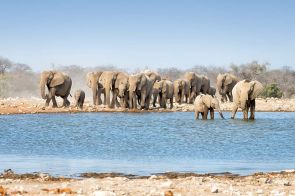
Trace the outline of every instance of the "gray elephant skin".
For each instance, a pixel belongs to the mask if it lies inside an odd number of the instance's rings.
[[[224,73],[226,74],[219,74],[218,73],[216,86],[218,94],[221,96],[221,101],[224,102],[228,100],[231,102],[233,101],[232,90],[237,83],[238,83],[239,79],[235,76],[229,73]]]
[[[188,80],[184,79],[178,79],[173,82],[174,90],[175,102],[179,103],[177,104],[187,103],[189,100],[190,85]]]
[[[129,89],[128,87],[129,95],[129,107],[132,109],[137,109],[137,102],[139,98],[139,100],[141,109],[149,109],[150,99],[151,101],[152,89],[152,82],[149,78],[149,77],[144,74],[144,73],[140,73],[138,74],[134,74],[129,76]]]
[[[101,85],[102,90],[105,94],[105,103],[104,103],[107,107],[112,108],[116,105],[118,107],[120,107],[120,105],[117,99],[115,89],[115,82],[117,78],[117,75],[121,72],[113,71],[104,71],[101,75],[99,79],[99,85]],[[112,99],[111,96],[111,92],[112,94]]]
[[[79,89],[80,90],[76,90],[74,95],[75,103],[75,107],[80,108],[78,109],[83,109],[84,102],[85,98],[85,92],[83,90]]]
[[[69,100],[67,99],[70,94],[71,87],[72,85],[72,81],[70,77],[66,74],[58,71],[43,71],[41,74],[40,81],[40,85],[41,97],[46,100],[45,106],[49,106],[51,99],[53,103],[53,107],[57,107],[57,103],[55,97],[56,96],[60,96],[63,100],[63,106],[67,108],[70,104]],[[48,90],[48,94],[45,94],[45,86],[46,86]]]
[[[209,94],[210,85],[210,81],[208,77],[206,76],[202,76],[204,75],[198,77],[202,77],[201,78],[202,83],[201,81],[201,87],[199,92],[203,94]]]
[[[218,99],[211,96],[212,95],[206,95],[202,94],[197,96],[194,102],[195,118],[196,120],[199,119],[199,114],[201,114],[203,120],[207,120],[208,112],[209,110],[210,112],[210,118],[213,119],[214,119],[214,109],[217,109],[219,113],[221,118],[224,119],[222,112],[221,112],[219,103]]]
[[[100,71],[95,71],[97,72],[89,72],[86,76],[87,85],[90,89],[91,87],[93,98],[93,105],[101,105],[102,103],[101,95],[103,91],[102,88],[103,87],[99,85],[99,79],[101,75],[104,72]],[[106,100],[107,99],[104,99],[104,103]]]
[[[114,96],[116,100],[116,97],[119,97],[120,101],[120,107],[124,108],[128,108],[129,106],[129,90],[128,92],[129,84],[129,75],[125,73],[121,72],[119,72],[116,78],[114,88]]]
[[[200,92],[202,84],[202,78],[195,73],[193,72],[186,72],[184,76],[184,79],[188,81],[189,89],[189,102],[187,103],[193,103],[193,102],[196,97]]]
[[[169,80],[163,79],[165,80],[157,81],[155,82],[153,86],[153,94],[154,98],[155,98],[153,102],[153,106],[155,107],[155,103],[157,99],[158,96],[159,98],[159,102],[160,108],[167,108],[167,100],[171,101],[170,102],[170,109],[174,108],[173,107],[173,103],[174,89],[173,82]]]
[[[216,92],[216,88],[212,87],[210,87],[208,91],[208,94],[212,96],[212,97],[215,96]]]
[[[152,85],[157,81],[161,81],[161,77],[158,73],[148,70],[147,70],[143,72],[146,76],[148,76],[152,83]],[[153,101],[154,104],[156,102],[157,96],[153,96],[155,95],[153,94],[152,93]],[[154,107],[156,106],[153,104]]]
[[[258,81],[254,80],[255,81],[246,80],[242,80],[235,85],[232,91],[233,99],[233,105],[232,114],[231,118],[234,119],[238,108],[241,108],[243,112],[243,118],[244,120],[248,120],[248,112],[250,108],[250,115],[249,119],[254,119],[255,117],[255,99],[262,93],[263,89],[263,85]]]

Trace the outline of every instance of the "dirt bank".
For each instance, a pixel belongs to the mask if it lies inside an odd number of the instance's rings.
[[[133,110],[117,108],[115,109],[110,109],[105,107],[101,105],[96,107],[92,105],[90,101],[86,100],[83,110],[79,110],[72,106],[68,108],[61,108],[63,107],[56,108],[48,107],[44,108],[44,100],[37,98],[9,98],[5,99],[0,99],[0,114],[24,114],[47,113],[65,113],[88,112],[147,112],[142,110]],[[284,111],[289,112],[295,112],[295,99],[278,99],[270,98],[268,99],[257,99],[256,104],[256,111],[263,111],[280,112]],[[192,104],[180,104],[175,103],[173,109],[165,109],[167,110],[152,107],[149,111],[160,112],[193,111],[194,109]],[[221,107],[223,111],[230,111],[232,107],[232,103],[222,103]],[[58,104],[61,105],[61,100],[59,100]]]
[[[78,179],[58,178],[51,177],[45,174],[23,175],[2,175],[0,178],[0,194],[6,193],[9,195],[52,195],[56,194],[87,195],[107,196],[120,195],[147,195],[154,196],[165,195],[169,196],[174,195],[226,195],[295,195],[295,171],[285,171],[274,173],[259,173],[247,176],[219,175],[221,176],[211,175],[185,174],[178,174],[172,173],[164,175],[156,175],[140,178],[130,178],[127,176],[105,175],[99,175],[87,178]]]

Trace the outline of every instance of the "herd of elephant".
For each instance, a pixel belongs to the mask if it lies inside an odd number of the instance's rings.
[[[170,101],[170,108],[173,108],[174,99],[179,104],[185,103],[194,104],[195,112],[195,118],[198,119],[201,113],[202,119],[206,119],[209,111],[212,120],[214,117],[214,109],[218,110],[222,119],[223,117],[220,107],[219,100],[223,102],[230,101],[234,103],[231,118],[234,118],[238,108],[242,108],[244,115],[244,119],[248,119],[248,112],[250,108],[250,119],[254,119],[255,107],[255,98],[262,92],[263,86],[259,81],[240,80],[230,73],[220,74],[217,77],[216,89],[210,86],[210,81],[207,76],[199,75],[193,72],[186,72],[183,78],[172,81],[161,77],[158,73],[150,71],[129,75],[123,72],[115,71],[98,71],[88,73],[86,77],[87,85],[92,91],[93,105],[99,105],[103,104],[110,108],[119,107],[133,109],[149,109],[151,103],[155,108],[157,102],[161,108],[167,108],[167,102]],[[67,98],[70,94],[72,83],[71,77],[62,72],[56,71],[45,71],[41,73],[40,88],[42,98],[46,100],[45,106],[48,106],[52,99],[53,107],[57,107],[55,96],[63,97],[63,106],[67,108],[70,104]],[[83,108],[85,93],[83,90],[77,90],[74,95],[76,107]],[[48,94],[44,93],[47,86]],[[102,94],[104,97],[103,102],[101,98]]]

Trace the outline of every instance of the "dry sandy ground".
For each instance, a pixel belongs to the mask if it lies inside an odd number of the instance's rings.
[[[50,106],[45,108],[44,105],[45,101],[41,99],[32,97],[34,98],[14,98],[0,99],[0,114],[23,114],[46,113],[58,113],[63,112],[61,113],[74,112],[72,113],[79,112],[145,112],[141,110],[136,111],[132,110],[118,108],[114,109],[110,109],[103,106],[103,105],[95,107],[88,101],[85,102],[83,110],[79,110],[72,106],[68,108],[63,108],[61,107],[57,108],[53,108]],[[256,111],[263,111],[280,112],[284,111],[289,112],[295,112],[295,99],[279,99],[269,98],[267,99],[257,99],[256,104]],[[152,108],[148,111],[162,112],[188,111],[193,111],[193,104],[183,104],[179,105],[175,103],[173,109],[165,109],[167,110],[156,108]],[[222,103],[221,107],[223,111],[230,111],[232,107],[232,103]],[[59,100],[58,104],[61,105],[61,100]]]
[[[116,175],[109,177],[111,175],[91,175],[92,177],[77,179],[53,178],[45,174],[25,175],[2,175],[0,178],[0,195],[4,193],[11,195],[87,195],[103,196],[128,195],[133,195],[137,196],[144,195],[157,196],[164,195],[166,196],[205,195],[272,195],[277,196],[290,195],[295,195],[295,171],[286,171],[275,173],[259,173],[248,176],[234,176],[225,174],[220,176],[208,175],[186,174],[178,174],[170,173],[170,174],[145,177],[135,177],[122,176],[116,177]]]

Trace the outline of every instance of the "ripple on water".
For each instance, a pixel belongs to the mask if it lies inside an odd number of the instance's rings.
[[[255,121],[242,121],[240,112],[237,120],[230,120],[230,113],[224,113],[226,120],[221,120],[216,113],[216,120],[195,121],[193,113],[187,112],[180,112],[176,113],[98,113],[64,114],[18,115],[0,116],[1,125],[0,158],[0,169],[11,168],[22,172],[35,171],[43,171],[64,174],[70,174],[89,171],[113,171],[143,174],[171,171],[216,172],[229,171],[244,174],[256,171],[266,171],[286,169],[295,167],[295,136],[294,131],[295,113],[285,113],[257,112]]]

